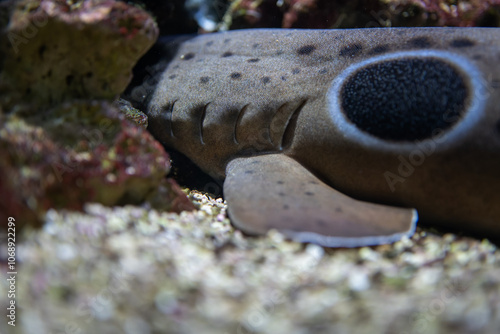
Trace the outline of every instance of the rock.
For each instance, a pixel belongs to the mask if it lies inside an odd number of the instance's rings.
[[[153,19],[143,9],[112,0],[88,0],[73,2],[58,0],[23,0],[15,3],[9,25],[6,29],[2,47],[5,51],[4,67],[0,77],[0,81],[12,91],[18,92],[17,99],[13,99],[12,94],[3,94],[3,103],[8,109],[20,100],[34,102],[38,105],[52,105],[77,98],[113,99],[124,90],[131,79],[131,71],[136,62],[155,41],[158,35],[158,29]]]
[[[336,0],[238,0],[233,2],[224,17],[221,30],[263,27],[303,28],[360,28],[406,26],[498,26],[500,22],[500,0],[483,1],[479,0],[462,1],[430,0],[398,0],[358,1]]]
[[[131,78],[131,70],[138,59],[156,41],[158,30],[154,21],[143,9],[112,0],[86,0],[75,2],[56,0],[22,0],[5,3],[0,6],[0,26],[3,46],[0,53],[3,68],[0,74],[0,194],[4,200],[0,203],[0,219],[7,224],[7,216],[15,217],[19,229],[25,225],[40,225],[45,219],[45,213],[51,208],[82,210],[87,202],[96,202],[109,206],[129,204],[142,204],[149,199],[147,206],[169,211],[192,210],[194,207],[174,181],[164,179],[170,169],[169,157],[162,147],[147,131],[147,117],[124,101],[111,102],[118,94],[122,93]],[[10,13],[9,25],[4,18]]]
[[[486,1],[480,0],[459,1],[433,0],[385,0],[389,9],[394,17],[396,24],[405,20],[424,26],[458,26],[462,27],[473,26],[498,26],[500,23],[500,0],[490,0]]]
[[[191,201],[186,197],[186,195],[181,188],[174,179],[170,178],[163,178],[160,182],[155,191],[150,194],[147,198],[147,203],[153,208],[160,211],[167,211],[179,213],[183,211],[191,211],[195,209],[195,207]]]
[[[132,203],[136,204],[140,203],[157,191],[158,186],[169,170],[169,157],[159,143],[143,128],[129,121],[113,106],[108,102],[86,101],[84,102],[67,102],[47,112],[44,116],[45,120],[38,117],[19,118],[15,116],[9,117],[0,132],[0,168],[2,176],[0,180],[0,195],[7,200],[0,203],[1,220],[6,221],[5,216],[14,216],[17,221],[27,223],[40,223],[47,208],[81,209],[86,202],[98,202],[109,206]],[[165,200],[164,209],[179,208],[175,198],[180,195],[174,186],[169,192],[163,191]]]

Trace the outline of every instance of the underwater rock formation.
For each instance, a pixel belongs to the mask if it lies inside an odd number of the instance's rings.
[[[0,204],[0,218],[6,224],[8,216],[15,216],[18,228],[26,224],[38,225],[49,208],[82,209],[86,202],[97,202],[108,205],[138,204],[150,199],[149,206],[176,211],[193,209],[192,205],[176,183],[165,179],[170,167],[169,156],[147,131],[147,117],[125,104],[112,102],[125,88],[131,78],[131,69],[157,38],[158,30],[153,19],[142,9],[119,2],[108,0],[89,0],[72,3],[58,0],[26,0],[2,4],[0,19],[3,67],[0,74],[0,194],[3,200]],[[10,21],[4,20],[10,14]]]
[[[131,70],[137,61],[155,41],[158,35],[158,30],[153,19],[142,9],[112,0],[90,0],[77,2],[73,5],[61,0],[26,0],[16,2],[2,42],[5,56],[3,69],[0,80],[5,85],[22,97],[23,102],[30,101],[40,104],[48,105],[77,98],[111,99],[124,90],[131,78]]]

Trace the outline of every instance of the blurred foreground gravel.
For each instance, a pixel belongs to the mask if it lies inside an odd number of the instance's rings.
[[[12,327],[1,321],[0,333],[58,334],[63,333],[114,333],[139,334],[162,333],[298,333],[498,333],[500,329],[500,253],[493,243],[449,234],[439,235],[419,229],[414,237],[389,245],[356,249],[327,249],[314,245],[304,245],[284,240],[280,234],[271,232],[265,237],[246,237],[230,225],[222,199],[213,199],[202,193],[192,191],[188,194],[199,210],[179,214],[163,213],[134,206],[108,208],[98,204],[87,205],[84,213],[49,210],[43,230],[26,229],[17,236],[17,326]],[[6,244],[2,237],[1,253],[2,257],[1,309],[6,310]]]

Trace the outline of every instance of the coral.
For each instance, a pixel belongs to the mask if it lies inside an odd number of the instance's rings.
[[[249,28],[279,27],[281,23],[281,19],[282,15],[279,7],[276,1],[260,0],[237,0],[232,2],[223,18],[223,21],[220,27],[221,30],[227,30]]]
[[[403,26],[500,26],[500,0],[357,0],[353,1],[341,0],[235,0],[227,11],[220,30],[262,27],[303,28],[359,28]]]
[[[289,2],[287,11],[283,14],[282,28],[290,28],[294,27],[301,28],[307,27],[308,28],[326,28],[330,27],[332,21],[339,17],[339,11],[338,13],[339,6],[334,1],[310,0],[290,0]]]
[[[236,0],[226,13],[222,27],[223,30],[239,28],[262,27],[305,28],[325,29],[332,28],[344,28],[361,27],[371,20],[370,12],[377,12],[381,7],[380,1],[358,0],[354,1],[340,0],[280,0],[276,1],[268,0]]]
[[[0,192],[7,202],[0,203],[2,216],[7,215],[15,216],[20,222],[35,223],[48,208],[82,209],[85,202],[97,202],[109,205],[139,203],[158,190],[158,185],[170,169],[169,158],[162,147],[145,129],[130,122],[111,105],[106,102],[68,102],[47,112],[47,120],[11,116],[0,132],[1,169]],[[174,187],[168,191],[162,190],[165,209],[174,209],[178,211],[179,204],[175,201],[179,194]]]
[[[148,120],[147,115],[146,115],[141,111],[133,107],[131,103],[128,101],[121,98],[120,98],[114,102],[115,106],[119,108],[126,118],[145,128],[147,128],[148,124]]]
[[[156,189],[156,191],[151,193],[146,199],[148,204],[153,208],[157,210],[165,211],[169,211],[179,213],[183,211],[191,211],[195,208],[192,202],[187,198],[185,194],[181,188],[174,179],[170,178],[163,178]]]
[[[0,6],[0,23],[5,27],[3,17],[11,12],[9,25],[1,31],[3,46],[0,56],[3,66],[0,76],[0,168],[0,220],[7,222],[6,216],[14,216],[19,226],[41,224],[47,209],[54,208],[81,210],[87,202],[97,202],[106,205],[139,204],[150,198],[149,206],[176,211],[193,209],[185,195],[173,181],[164,180],[170,169],[169,157],[162,147],[146,130],[148,117],[121,100],[112,105],[112,100],[123,91],[130,80],[132,67],[157,38],[158,30],[152,18],[142,9],[111,0],[64,1],[60,0],[24,0]]]
[[[496,26],[500,23],[499,19],[500,1],[498,0],[409,0],[386,0],[384,1],[396,11],[402,12],[414,5],[421,10],[421,19],[429,25],[446,26],[476,26],[488,15],[496,16]]]

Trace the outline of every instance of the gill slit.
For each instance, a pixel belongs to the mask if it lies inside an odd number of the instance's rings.
[[[305,104],[306,104],[308,100],[306,97],[291,114],[286,123],[284,129],[279,148],[281,150],[288,148],[292,144],[297,122],[298,117]]]
[[[200,116],[199,133],[200,141],[202,145],[205,145],[205,143],[203,138],[204,134],[203,129],[204,131],[204,126],[203,126],[206,115],[207,108],[210,103],[207,103],[203,108]]]
[[[241,122],[244,113],[250,104],[246,104],[246,105],[242,107],[238,114],[234,127],[233,136],[233,140],[236,145],[239,145],[238,136],[237,130]]]
[[[281,151],[281,148],[279,135],[274,136],[273,134],[281,130],[281,129],[280,125],[276,126],[272,125],[279,121],[281,117],[283,117],[284,112],[286,112],[286,108],[287,102],[285,102],[277,108],[269,124],[268,129],[269,138],[270,142],[273,147],[277,147],[278,150]],[[274,144],[273,139],[273,137],[276,142],[276,144]],[[273,129],[277,130],[274,133]]]
[[[173,101],[170,109],[169,116],[170,132],[170,136],[175,139],[176,137],[173,130],[173,115],[174,107],[176,103],[179,100],[174,100],[176,101]]]

